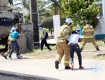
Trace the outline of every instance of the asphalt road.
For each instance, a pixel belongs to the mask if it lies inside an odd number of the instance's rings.
[[[11,77],[4,76],[0,75],[0,80],[24,80],[26,79],[22,79]]]

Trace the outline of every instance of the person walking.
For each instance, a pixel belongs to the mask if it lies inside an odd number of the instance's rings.
[[[39,30],[40,34],[41,44],[41,50],[43,50],[44,44],[49,50],[50,52],[51,50],[51,49],[48,43],[47,42],[48,34],[46,30],[45,29],[41,23],[39,26],[40,28],[40,32]]]
[[[14,28],[13,26],[8,37],[8,49],[6,53],[2,54],[2,56],[6,59],[8,58],[6,57],[10,54],[11,48],[11,42],[17,40],[14,38],[12,38],[12,32],[16,30],[15,26]],[[22,57],[22,56],[21,55],[21,57]]]
[[[19,39],[19,33],[15,30],[17,30],[16,27],[13,27],[11,30],[11,39],[10,37],[11,44],[11,48],[9,56],[9,59],[13,59],[11,57],[13,52],[14,52],[16,46],[17,52],[16,56],[19,60],[20,59],[23,57],[21,56],[20,55],[20,47],[17,41],[18,37]]]
[[[91,42],[93,44],[97,51],[99,51],[99,48],[96,42],[95,41],[94,36],[95,32],[93,26],[90,25],[89,22],[86,22],[86,24],[83,29],[82,32],[84,36],[83,41],[81,48],[82,51],[84,47],[87,42]]]
[[[58,54],[56,59],[55,62],[55,68],[58,69],[59,69],[59,65],[61,62],[63,56],[65,56],[64,59],[64,63],[65,69],[70,69],[69,63],[70,59],[69,55],[70,57],[70,51],[67,41],[68,37],[70,34],[70,29],[72,24],[72,20],[69,18],[68,17],[65,21],[64,25],[61,26],[58,34],[56,47],[57,51]]]
[[[82,61],[81,50],[78,44],[78,41],[80,41],[79,38],[80,40],[80,36],[77,31],[72,31],[72,34],[70,35],[68,39],[69,41],[68,45],[70,46],[70,59],[71,65],[71,69],[74,70],[74,52],[76,52],[77,53],[79,65],[79,69],[84,69],[84,67],[82,65]]]

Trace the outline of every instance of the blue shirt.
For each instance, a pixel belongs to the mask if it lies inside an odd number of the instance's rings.
[[[17,39],[19,35],[17,31],[13,31],[12,33],[11,31],[12,37],[12,38]]]

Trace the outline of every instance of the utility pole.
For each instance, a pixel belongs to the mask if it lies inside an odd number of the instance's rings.
[[[33,36],[34,42],[34,46],[39,46],[39,33],[38,20],[38,15],[37,4],[37,0],[30,0],[30,19],[33,24]]]

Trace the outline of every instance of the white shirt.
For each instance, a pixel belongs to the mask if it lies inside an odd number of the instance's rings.
[[[68,39],[69,41],[68,45],[72,44],[70,43],[77,44],[80,37],[80,35],[78,34],[71,34]]]

